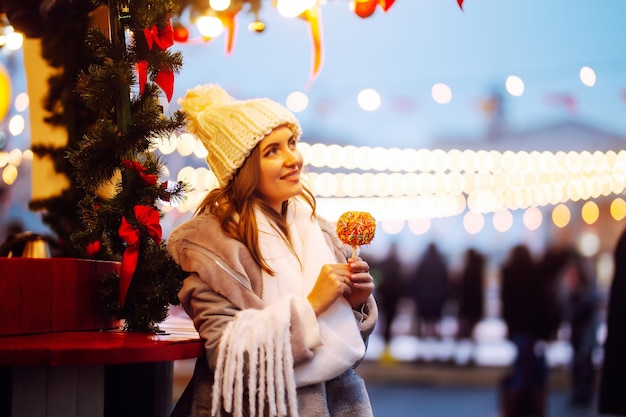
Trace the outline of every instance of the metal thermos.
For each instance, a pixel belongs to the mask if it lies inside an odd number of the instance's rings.
[[[44,236],[28,231],[10,235],[0,246],[0,257],[7,257],[44,258],[50,258],[51,256],[49,241]]]
[[[22,254],[22,257],[29,258],[50,258],[50,249],[47,241],[46,241],[40,236],[38,236],[33,239],[28,240],[25,244]]]

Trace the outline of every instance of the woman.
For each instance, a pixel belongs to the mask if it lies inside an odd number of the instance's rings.
[[[205,343],[206,359],[199,360],[190,383],[174,411],[173,415],[296,416],[364,416],[373,415],[363,380],[352,370],[365,355],[365,341],[373,329],[378,314],[373,295],[374,283],[367,263],[358,257],[346,258],[349,249],[338,241],[333,226],[316,216],[314,196],[301,179],[303,159],[296,146],[302,132],[298,121],[287,109],[268,99],[235,100],[217,85],[205,85],[189,90],[179,104],[188,117],[188,129],[198,137],[208,150],[207,163],[218,179],[219,187],[211,191],[200,205],[195,217],[173,231],[168,240],[168,250],[188,275],[178,297]]]

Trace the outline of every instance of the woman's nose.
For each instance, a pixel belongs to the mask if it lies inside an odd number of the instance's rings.
[[[300,152],[296,150],[289,150],[285,161],[286,165],[291,166],[297,165],[301,164],[302,160],[302,158]]]

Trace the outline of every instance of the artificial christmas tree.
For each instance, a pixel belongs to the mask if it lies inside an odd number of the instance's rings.
[[[108,4],[110,31],[108,36],[96,27],[88,31],[85,43],[90,61],[89,69],[78,76],[77,91],[86,107],[96,115],[95,122],[74,150],[70,150],[68,158],[74,168],[75,179],[86,194],[79,204],[83,228],[72,236],[73,243],[80,248],[106,251],[108,257],[121,260],[119,273],[114,271],[105,276],[101,287],[104,306],[115,316],[125,320],[127,331],[157,331],[159,323],[166,318],[169,305],[178,303],[177,296],[184,274],[167,253],[161,231],[159,201],[169,202],[183,197],[184,184],[161,182],[159,176],[164,164],[153,151],[156,139],[169,137],[184,126],[184,115],[177,111],[170,117],[165,116],[159,100],[163,93],[169,101],[173,91],[174,74],[182,67],[181,53],[167,50],[173,43],[173,33],[169,17],[174,11],[174,4],[167,0],[127,2],[112,0]],[[103,198],[99,190],[113,182],[113,196]]]

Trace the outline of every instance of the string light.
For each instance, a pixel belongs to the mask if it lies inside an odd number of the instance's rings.
[[[599,206],[590,199],[623,193],[626,175],[626,151],[590,152],[506,152],[488,151],[396,148],[343,146],[301,142],[299,146],[309,170],[304,178],[317,196],[320,214],[330,219],[337,218],[344,212],[356,206],[373,214],[376,219],[384,223],[390,234],[398,233],[405,221],[413,234],[422,234],[429,230],[431,219],[464,215],[463,221],[466,231],[471,234],[479,233],[485,226],[485,215],[492,214],[494,230],[504,233],[513,226],[513,211],[522,210],[524,226],[530,231],[538,229],[543,221],[543,215],[539,208],[552,205],[551,218],[553,224],[560,228],[570,223],[572,214],[566,203],[589,199],[581,208],[581,218],[588,224],[593,224],[599,217]],[[215,176],[204,168],[184,167],[176,178],[191,183],[194,192],[191,201],[199,203],[207,191],[217,186]],[[610,205],[611,216],[617,221],[626,217],[626,203],[619,196]],[[189,201],[176,208],[181,212],[194,211],[196,206]]]

